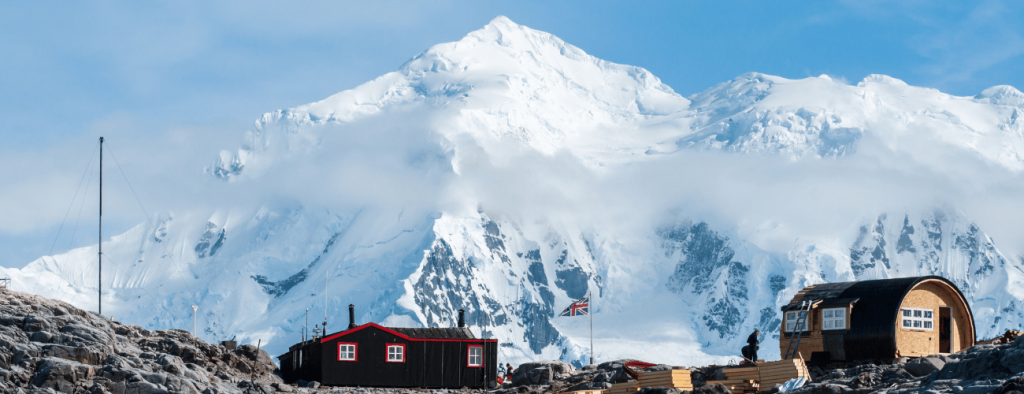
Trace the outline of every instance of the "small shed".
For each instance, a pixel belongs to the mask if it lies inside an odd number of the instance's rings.
[[[809,286],[797,293],[789,303],[781,308],[784,313],[780,349],[784,358],[795,335],[801,335],[797,351],[801,357],[824,362],[851,360],[884,360],[904,356],[915,357],[956,352],[974,345],[976,337],[973,315],[965,297],[953,282],[938,276],[904,278],[821,284]],[[805,321],[800,325],[800,314],[806,314]]]
[[[385,327],[372,323],[355,326],[354,313],[350,305],[350,324],[347,330],[293,345],[286,354],[279,356],[283,378],[290,383],[296,380],[318,381],[328,386],[448,388],[479,388],[496,386],[497,356],[497,340],[477,339],[469,328],[465,326],[463,311],[459,312],[459,326],[451,328],[405,328]]]

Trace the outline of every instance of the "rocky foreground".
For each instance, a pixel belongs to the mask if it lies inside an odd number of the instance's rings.
[[[276,367],[269,354],[251,345],[243,345],[233,350],[205,343],[184,330],[149,331],[136,326],[123,324],[61,302],[0,288],[0,393],[88,393],[92,394],[161,393],[272,393],[276,392],[376,394],[423,393],[483,393],[483,390],[422,390],[320,387],[318,383],[285,384],[276,373]],[[830,370],[812,369],[814,381],[792,392],[798,394],[841,393],[891,393],[1024,394],[1024,337],[1008,343],[979,345],[949,356],[935,356],[880,365],[867,363],[850,368]],[[620,360],[578,369],[562,362],[539,362],[520,365],[510,382],[487,392],[494,394],[554,393],[578,390],[599,390],[630,379]],[[704,381],[724,379],[721,365],[693,369],[694,394],[730,393],[722,384],[704,385]],[[674,394],[683,392],[676,389],[646,388],[638,394]],[[657,365],[649,370],[672,368]]]

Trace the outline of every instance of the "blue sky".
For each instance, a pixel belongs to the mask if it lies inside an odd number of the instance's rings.
[[[870,73],[884,74],[956,95],[973,95],[988,87],[1005,84],[1024,89],[1024,2],[862,1],[851,2],[769,1],[726,2],[692,1],[640,2],[498,2],[494,1],[370,2],[257,1],[219,2],[5,2],[0,5],[0,150],[4,172],[32,167],[44,177],[48,168],[61,172],[66,165],[58,157],[82,162],[100,133],[112,139],[183,144],[179,139],[200,135],[205,138],[194,148],[214,152],[233,145],[262,113],[319,100],[393,70],[431,45],[456,40],[503,14],[518,23],[554,34],[600,59],[645,67],[686,97],[751,70],[794,79],[825,74],[855,83]],[[19,266],[47,252],[57,223],[44,222],[31,226],[0,226],[0,265]],[[54,210],[65,211],[69,197],[54,196]],[[34,187],[31,183],[14,183],[7,178],[5,188]],[[7,201],[3,210],[20,209],[16,202]]]
[[[685,97],[746,72],[756,71],[794,79],[827,73],[854,82],[874,72],[959,95],[973,95],[987,87],[1003,83],[1024,88],[1024,23],[1024,5],[1019,2],[809,2],[708,2],[686,1],[650,2],[507,2],[244,2],[89,2],[83,3],[5,2],[0,8],[0,127],[6,144],[37,146],[86,132],[108,118],[130,116],[149,132],[160,132],[172,125],[215,125],[240,131],[262,113],[318,100],[393,70],[433,44],[456,40],[501,14],[518,23],[553,33],[599,58],[647,68]]]

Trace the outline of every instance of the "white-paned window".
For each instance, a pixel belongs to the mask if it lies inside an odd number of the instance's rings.
[[[468,351],[467,366],[472,367],[481,367],[483,364],[482,356],[483,357],[483,346],[469,346]]]
[[[797,331],[796,326],[799,319],[798,313],[801,316],[806,316],[806,312],[794,311],[790,311],[785,314],[786,322],[785,332],[793,332]],[[803,323],[799,326],[799,331],[808,331],[808,327],[809,319],[805,319]]]
[[[357,361],[357,344],[353,343],[339,343],[338,348],[338,361]]]
[[[404,357],[405,345],[401,344],[387,344],[387,362],[404,362]]]
[[[847,328],[846,321],[846,308],[829,308],[822,310],[822,316],[823,330],[841,330]]]
[[[901,326],[906,329],[919,330],[932,330],[934,323],[933,310],[920,308],[901,308]]]

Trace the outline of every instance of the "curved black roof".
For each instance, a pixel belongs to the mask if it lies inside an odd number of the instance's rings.
[[[783,311],[797,309],[802,301],[821,302],[820,306],[834,306],[854,304],[850,317],[850,326],[845,335],[844,346],[847,359],[891,359],[896,352],[896,341],[895,334],[898,322],[899,309],[906,295],[921,282],[932,280],[940,281],[952,287],[965,302],[973,326],[973,314],[963,295],[954,283],[940,276],[915,277],[821,284],[809,286],[798,293],[788,305],[782,307]]]

